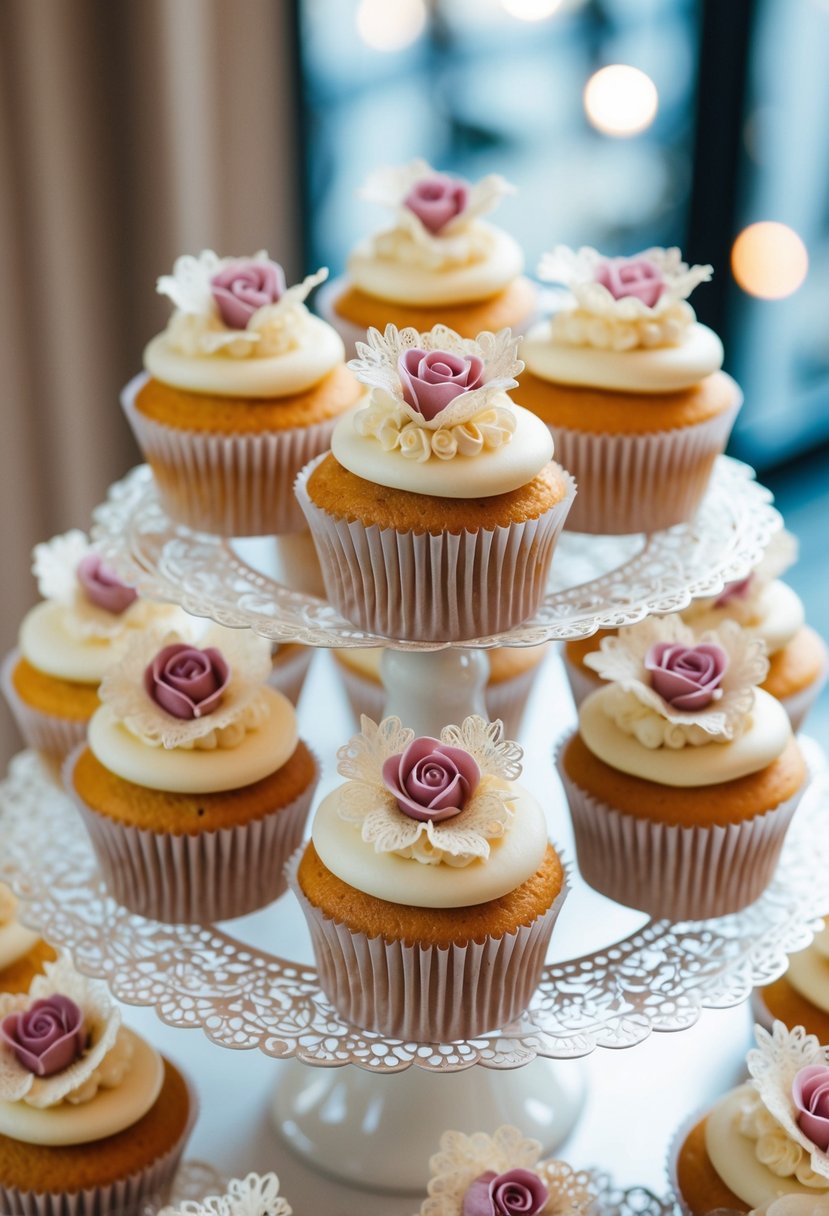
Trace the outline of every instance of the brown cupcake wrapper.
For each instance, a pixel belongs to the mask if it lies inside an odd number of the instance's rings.
[[[4,1216],[143,1216],[144,1212],[159,1208],[167,1199],[185,1147],[198,1115],[198,1099],[193,1086],[185,1076],[190,1102],[190,1115],[181,1135],[169,1150],[149,1165],[113,1183],[68,1193],[25,1191],[0,1185],[0,1213]],[[94,1142],[88,1148],[94,1152]]]
[[[694,426],[643,435],[593,434],[548,424],[555,442],[555,459],[569,470],[580,490],[567,522],[567,530],[595,534],[625,534],[657,531],[692,519],[707,489],[715,458],[724,451],[741,402],[726,411]]]
[[[13,684],[12,674],[21,656],[17,648],[7,654],[0,669],[0,686],[26,745],[45,753],[56,759],[61,760],[86,739],[88,719],[80,721],[48,714],[30,705],[21,698]]]
[[[528,926],[522,926],[502,937],[441,948],[366,937],[329,918],[305,897],[296,874],[304,850],[299,848],[286,867],[287,883],[296,895],[309,925],[321,989],[347,1022],[401,1040],[426,1043],[447,1042],[471,1038],[508,1026],[526,1010],[540,978],[550,937],[569,888],[566,883],[549,908]]]
[[[806,785],[791,798],[752,819],[724,827],[716,825],[685,827],[658,823],[622,812],[583,790],[566,775],[558,747],[557,765],[569,805],[580,873],[588,885],[618,903],[648,913],[652,918],[676,921],[708,919],[738,911],[757,900],[772,880],[787,830]]]
[[[592,678],[588,675],[577,665],[571,662],[567,657],[563,647],[561,653],[562,661],[575,706],[578,708],[586,697],[601,686],[603,682],[598,677]]]
[[[304,467],[296,481],[296,493],[316,543],[328,599],[349,620],[362,629],[390,638],[435,642],[465,641],[509,630],[531,617],[544,596],[553,551],[575,496],[575,484],[568,474],[568,495],[536,519],[491,530],[461,533],[421,534],[342,520],[318,507],[309,496],[306,483],[323,456]]]
[[[299,646],[286,655],[277,653],[268,683],[282,693],[296,706],[302,691],[314,653],[313,647]]]
[[[144,373],[130,381],[122,393],[122,405],[137,442],[154,473],[162,503],[170,517],[190,528],[224,536],[251,536],[285,534],[305,530],[306,522],[294,496],[294,479],[306,463],[329,448],[337,417],[310,426],[253,434],[244,433],[227,435],[178,429],[147,418],[135,407],[135,397],[147,378]]]
[[[293,802],[244,825],[191,835],[152,832],[110,819],[89,807],[76,791],[72,777],[77,760],[83,749],[79,747],[65,760],[64,785],[83,817],[108,890],[118,902],[136,914],[167,923],[211,923],[246,915],[275,901],[287,889],[282,867],[302,839],[306,820],[319,777],[319,762],[315,761],[315,777]]]

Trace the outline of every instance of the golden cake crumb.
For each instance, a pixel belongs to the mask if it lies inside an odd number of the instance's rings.
[[[772,1018],[781,1020],[787,1027],[803,1026],[808,1034],[816,1035],[821,1044],[829,1043],[829,1014],[808,1000],[798,992],[784,975],[773,983],[758,990]]]
[[[724,1183],[712,1165],[705,1146],[705,1118],[692,1129],[680,1149],[676,1165],[678,1188],[685,1204],[693,1216],[703,1216],[717,1208],[726,1208],[745,1213],[750,1212],[750,1207],[736,1196]]]
[[[777,698],[783,698],[793,695],[807,687],[819,678],[825,661],[825,650],[819,635],[808,626],[803,626],[788,644],[769,657],[769,673],[761,687]]]
[[[413,327],[421,333],[429,331],[437,324],[444,324],[464,338],[475,338],[483,331],[497,332],[506,327],[518,327],[537,309],[538,291],[526,277],[519,277],[503,290],[485,299],[458,304],[419,306],[391,302],[369,294],[355,287],[349,287],[339,295],[334,303],[334,311],[342,318],[364,329],[374,326],[382,332],[389,323],[400,328]]]
[[[61,679],[40,671],[29,663],[25,658],[21,658],[14,668],[11,678],[14,689],[26,704],[45,714],[74,721],[87,721],[100,705],[97,683],[85,683]]]
[[[54,949],[45,942],[40,939],[27,954],[0,970],[0,993],[28,993],[33,978],[43,973],[45,963],[54,961],[57,955]]]

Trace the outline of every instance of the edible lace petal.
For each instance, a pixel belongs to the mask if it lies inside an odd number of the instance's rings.
[[[773,535],[760,560],[751,573],[744,594],[731,599],[720,609],[724,614],[744,625],[752,625],[758,621],[762,597],[770,585],[798,561],[798,541],[789,531],[782,529]],[[698,617],[706,614],[716,607],[719,596],[694,599],[682,613],[682,618],[692,624]]]
[[[65,1101],[76,1105],[91,1100],[100,1088],[114,1088],[121,1082],[129,1067],[132,1056],[131,1042],[121,1034],[121,1011],[114,1005],[104,984],[90,980],[76,971],[67,954],[56,960],[45,964],[44,973],[34,978],[27,994],[0,994],[0,1020],[11,1012],[24,1011],[36,1000],[59,993],[70,998],[81,1010],[89,1040],[88,1045],[82,1056],[67,1068],[48,1077],[40,1078],[22,1067],[10,1048],[0,1048],[0,1102],[22,1101],[37,1108],[51,1107]]]
[[[537,273],[542,280],[564,285],[572,292],[573,302],[550,318],[551,334],[554,341],[569,345],[624,350],[639,347],[655,347],[678,344],[689,326],[695,321],[695,313],[686,300],[696,286],[710,279],[713,272],[711,265],[689,265],[683,262],[679,248],[651,248],[633,256],[652,262],[662,272],[665,288],[652,308],[634,296],[615,297],[604,285],[596,281],[596,269],[609,259],[590,246],[574,250],[566,246],[557,246],[552,252],[543,254]]]
[[[178,719],[165,712],[144,690],[144,672],[161,649],[168,644],[188,640],[175,633],[164,635],[148,633],[136,638],[124,652],[119,662],[107,671],[99,689],[100,699],[131,732],[149,746],[170,749],[192,749],[232,748],[240,743],[248,731],[256,729],[267,718],[268,708],[264,688],[272,669],[271,651],[267,641],[248,631],[225,629],[216,625],[200,638],[199,647],[214,646],[221,650],[230,667],[230,681],[215,711],[191,720]]]
[[[725,620],[719,628],[698,636],[675,614],[661,618],[651,617],[633,626],[621,628],[616,636],[603,638],[599,650],[585,656],[585,663],[603,679],[615,683],[621,693],[607,699],[607,708],[620,728],[633,735],[646,747],[697,745],[712,741],[729,742],[747,728],[754,702],[754,689],[767,677],[768,665],[763,642],[746,634],[735,621]],[[728,655],[728,666],[720,686],[723,696],[698,712],[673,709],[651,686],[643,660],[653,644],[663,641],[687,643],[712,642],[719,644]]]
[[[428,1197],[421,1206],[418,1216],[461,1216],[464,1196],[470,1185],[483,1173],[490,1171],[500,1174],[512,1169],[522,1168],[532,1170],[544,1181],[550,1192],[541,1216],[581,1216],[591,1211],[595,1198],[595,1192],[589,1174],[584,1171],[576,1172],[566,1163],[553,1159],[541,1159],[541,1146],[537,1141],[525,1138],[519,1129],[506,1125],[501,1127],[491,1136],[481,1132],[468,1135],[455,1131],[446,1131],[440,1139],[440,1151],[429,1160],[431,1176],[428,1186]]]
[[[231,1179],[226,1194],[219,1196],[210,1196],[199,1202],[188,1200],[175,1207],[164,1207],[158,1216],[292,1216],[292,1209],[285,1198],[279,1195],[280,1184],[278,1176],[271,1171],[263,1175],[251,1173],[243,1179]]]
[[[477,761],[482,780],[459,814],[440,822],[414,820],[401,812],[381,776],[385,759],[403,752],[416,735],[393,716],[377,724],[365,716],[361,717],[361,731],[338,751],[338,772],[349,780],[340,788],[339,817],[359,829],[363,840],[378,852],[390,852],[427,864],[445,864],[462,868],[477,859],[486,860],[490,852],[489,841],[503,836],[509,827],[513,812],[510,806],[516,795],[502,784],[520,777],[522,750],[516,743],[504,740],[502,722],[489,723],[477,716],[468,717],[460,726],[446,726],[441,733],[441,742],[464,749]]]
[[[771,1034],[759,1025],[755,1027],[757,1046],[748,1053],[747,1064],[761,1103],[791,1143],[803,1150],[802,1158],[796,1163],[792,1172],[804,1186],[829,1186],[829,1155],[819,1150],[800,1129],[796,1120],[796,1109],[792,1096],[792,1083],[800,1069],[813,1064],[829,1066],[829,1046],[821,1046],[816,1036],[807,1034],[802,1026],[790,1030],[781,1022],[775,1021]]]

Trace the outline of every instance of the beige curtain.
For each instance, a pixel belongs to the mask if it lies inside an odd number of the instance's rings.
[[[118,406],[118,389],[140,367],[142,345],[163,326],[169,308],[154,294],[154,282],[179,253],[210,247],[227,254],[267,247],[293,275],[301,271],[295,70],[291,0],[5,0],[0,6],[0,368],[2,372],[0,495],[2,574],[0,581],[0,649],[13,646],[19,619],[37,597],[29,571],[33,543],[74,526],[87,527],[91,508],[104,497],[107,485],[139,459]],[[0,763],[20,745],[4,704],[0,724]]]

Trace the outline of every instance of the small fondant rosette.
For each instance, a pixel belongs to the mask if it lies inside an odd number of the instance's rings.
[[[378,169],[370,176],[362,192],[366,199],[394,212],[394,224],[362,242],[349,254],[346,277],[323,288],[318,299],[319,310],[341,335],[351,356],[370,328],[382,329],[388,324],[425,331],[440,323],[471,339],[481,331],[509,328],[520,334],[538,315],[538,289],[523,275],[524,259],[519,245],[507,232],[483,219],[513,187],[497,174],[488,175],[476,183],[434,171],[425,161],[417,160],[405,165]]]
[[[125,585],[101,559],[82,531],[74,530],[34,547],[33,571],[43,601],[27,613],[20,626],[18,648],[7,655],[2,668],[2,689],[26,744],[59,761],[85,738],[87,723],[99,705],[98,686],[107,666],[116,661],[121,650],[139,631],[153,625],[164,627],[180,617],[179,609],[139,599],[135,590]]]
[[[736,383],[721,371],[723,352],[718,336],[697,321],[687,298],[696,285],[710,278],[711,266],[686,266],[678,249],[650,249],[632,258],[607,259],[592,249],[558,247],[541,261],[539,276],[570,291],[560,309],[529,332],[521,349],[526,366],[517,398],[547,423],[555,439],[558,455],[579,484],[579,496],[567,525],[573,531],[615,534],[655,531],[692,519],[706,490],[715,458],[724,450],[743,397]]]
[[[816,1035],[821,1042],[829,1044],[829,918],[809,946],[789,956],[787,971],[771,984],[755,990],[752,997],[752,1005],[759,1022],[769,1028],[777,1019],[790,1028],[798,1025],[803,1026],[807,1033]]]
[[[467,640],[507,630],[531,616],[543,597],[555,545],[576,492],[572,477],[551,460],[554,448],[547,428],[526,411],[514,406],[507,395],[522,365],[516,356],[517,342],[508,331],[467,340],[440,325],[427,334],[388,326],[384,334],[372,330],[351,366],[372,391],[366,405],[337,424],[332,439],[332,452],[305,467],[297,482],[297,494],[317,547],[327,595],[343,615],[362,628],[388,637],[433,641]]]
[[[698,637],[675,616],[647,620],[602,640],[601,650],[586,659],[608,683],[581,702],[578,729],[559,749],[558,765],[570,808],[581,874],[594,889],[625,905],[674,920],[699,919],[735,912],[760,896],[772,878],[786,832],[807,780],[806,768],[783,707],[758,687],[768,669],[762,641],[748,637],[735,622],[727,621],[717,630]]]
[[[575,1172],[566,1162],[543,1157],[540,1142],[524,1137],[518,1128],[504,1124],[491,1135],[481,1132],[468,1135],[455,1131],[447,1131],[441,1136],[439,1152],[431,1158],[428,1197],[421,1206],[419,1216],[587,1216],[596,1210],[596,1193],[594,1181],[586,1171]]]
[[[790,1030],[777,1021],[770,1032],[756,1026],[757,1046],[748,1053],[747,1062],[751,1080],[728,1092],[702,1118],[694,1117],[678,1132],[669,1155],[669,1172],[683,1216],[704,1216],[715,1209],[765,1216],[824,1216],[829,1209],[829,1049],[799,1026]]]
[[[35,933],[23,927],[17,920],[17,901],[12,892],[5,884],[0,883],[0,993],[15,993],[27,991],[34,977],[42,972],[45,963],[55,958],[55,952]]]
[[[297,736],[296,715],[289,701],[268,684],[272,664],[269,643],[254,635],[215,626],[197,648],[176,636],[139,638],[101,683],[101,705],[89,725],[88,741],[68,758],[64,782],[80,808],[107,885],[117,900],[133,911],[166,922],[210,922],[243,915],[275,900],[285,889],[283,865],[300,841],[318,777],[317,761]]]
[[[50,963],[25,994],[0,994],[0,1209],[10,1216],[98,1216],[110,1212],[139,1213],[145,1204],[166,1194],[197,1114],[196,1098],[186,1079],[145,1040],[121,1024],[121,1013],[111,1000],[104,985],[89,980],[76,972],[67,956]]]
[[[165,509],[173,519],[192,528],[228,536],[294,533],[306,527],[293,494],[293,480],[305,463],[328,448],[336,418],[355,404],[361,390],[345,367],[343,343],[331,327],[308,312],[304,302],[310,291],[328,275],[324,270],[287,289],[283,270],[262,251],[248,259],[220,258],[209,250],[196,257],[184,256],[176,261],[173,274],[160,277],[157,290],[170,297],[176,309],[165,331],[150,342],[144,353],[145,372],[126,385],[121,402],[139,445],[153,471]]]
[[[505,1027],[527,1008],[544,963],[548,941],[567,890],[561,860],[548,841],[543,811],[527,791],[515,783],[521,772],[521,748],[503,739],[501,725],[470,716],[459,726],[445,727],[440,739],[417,737],[394,717],[377,724],[364,717],[361,732],[339,751],[339,773],[348,780],[322,801],[314,817],[311,842],[292,859],[288,877],[308,921],[323,992],[349,1022],[396,1038],[422,1042],[450,1041]]]
[[[280,1184],[278,1176],[272,1172],[261,1175],[252,1172],[242,1179],[231,1179],[224,1194],[205,1197],[202,1201],[187,1200],[179,1206],[164,1207],[157,1216],[292,1216],[293,1208],[280,1193]]]

